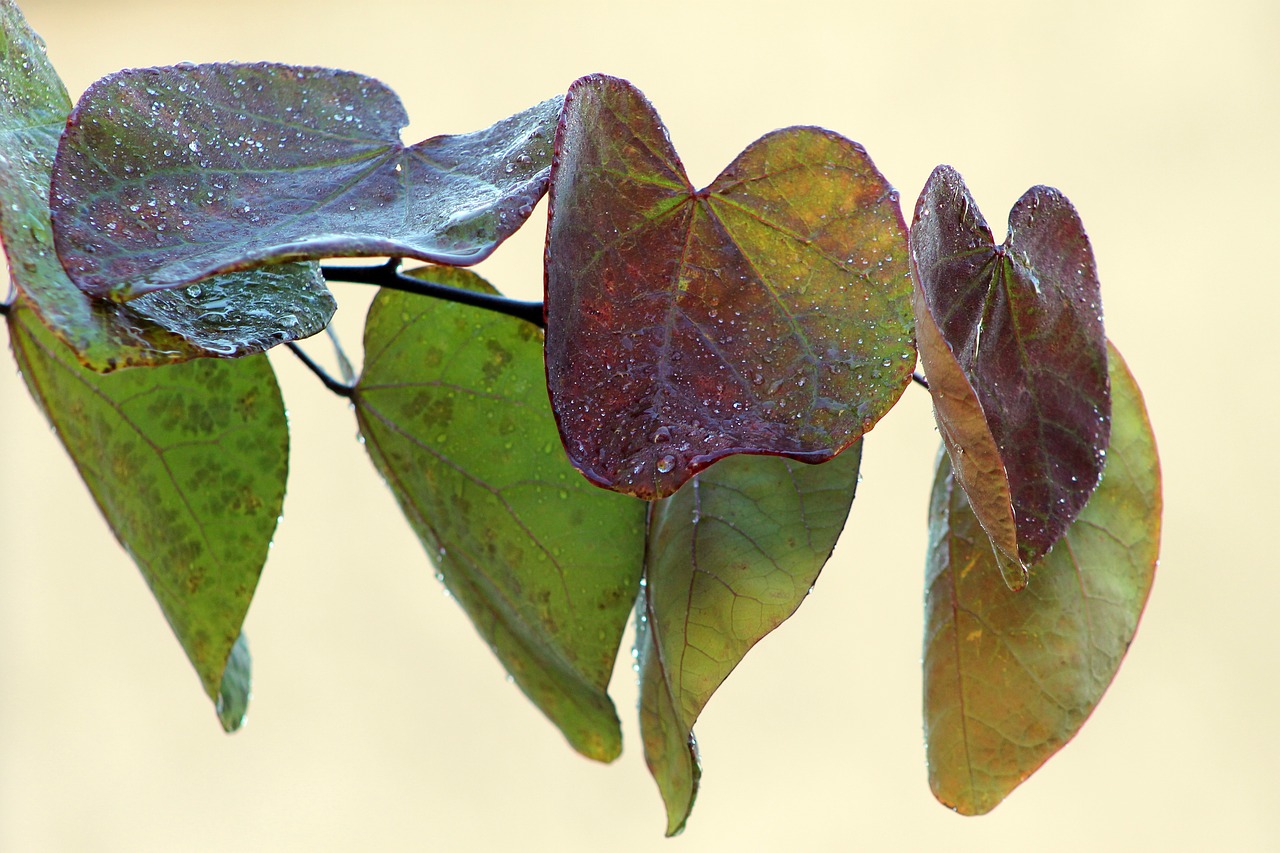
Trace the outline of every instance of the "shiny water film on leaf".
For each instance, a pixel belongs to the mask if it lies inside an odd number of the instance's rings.
[[[553,98],[472,134],[434,137],[408,147],[398,137],[408,120],[399,98],[377,80],[349,72],[263,63],[244,65],[222,63],[121,71],[93,84],[73,111],[55,163],[52,199],[56,246],[70,275],[85,291],[122,301],[150,291],[186,284],[214,274],[280,261],[345,256],[400,256],[463,265],[481,261],[524,222],[547,187],[553,132],[562,98]]]
[[[857,484],[862,445],[860,440],[834,460],[817,466],[768,456],[736,456],[698,474],[672,496],[651,504],[645,564],[646,583],[638,602],[637,643],[641,690],[641,730],[646,760],[666,804],[669,835],[683,829],[697,792],[700,771],[692,727],[713,693],[757,642],[790,617],[804,600],[832,552],[847,519]]]
[[[982,814],[992,809],[1076,734],[1111,682],[1133,638],[1154,578],[1161,528],[1161,482],[1157,452],[1139,389],[1118,353],[1112,348],[1109,357],[1113,400],[1110,450],[1101,482],[1055,549],[1032,569],[1027,588],[1013,593],[1001,582],[988,541],[953,476],[949,455],[940,452],[931,505],[924,652],[924,711],[930,784],[938,800],[964,814]]]
[[[1025,579],[1025,570],[1052,548],[1082,508],[1098,482],[1105,459],[1110,419],[1106,348],[1096,267],[1087,235],[1072,204],[1055,189],[1037,185],[1024,194],[1010,211],[1007,240],[999,246],[959,175],[948,166],[936,168],[918,199],[910,239],[923,364],[930,379],[939,427],[963,487],[994,544],[1014,565],[1015,586]],[[1012,514],[1017,551],[1010,552],[1008,521]]]
[[[526,322],[463,305],[437,302],[383,289],[370,307],[365,336],[366,365],[353,397],[365,445],[446,584],[517,684],[561,731],[576,750],[593,759],[609,762],[620,753],[621,736],[617,714],[606,690],[638,584],[643,557],[644,503],[594,488],[577,475],[564,456],[547,402],[540,330]],[[425,268],[411,273],[441,284],[495,292],[481,278],[461,269]]]
[[[248,650],[233,655],[282,507],[287,472],[288,433],[283,404],[272,368],[263,354],[239,359],[200,359],[180,364],[101,375],[81,367],[20,297],[9,315],[10,340],[25,382],[53,426],[118,540],[136,562],[228,729],[239,725],[248,691]]]
[[[89,298],[69,281],[54,251],[48,202],[51,170],[58,140],[70,109],[69,97],[45,55],[43,44],[28,27],[12,2],[0,2],[0,19],[6,51],[0,58],[0,228],[13,280],[45,324],[75,351],[82,364],[102,372],[121,367],[173,363],[203,356],[243,355],[316,333],[327,324],[336,306],[315,265],[289,264],[215,278],[198,287],[144,298],[123,306]]]
[[[863,434],[896,402],[910,378],[915,359],[905,232],[896,196],[861,147],[827,130],[797,127],[771,133],[752,144],[704,190],[693,189],[656,113],[641,93],[625,81],[597,75],[580,79],[570,88],[557,132],[546,259],[547,379],[564,444],[575,465],[596,484],[649,499],[670,495],[695,472],[735,452],[775,454],[815,462],[829,458]]]

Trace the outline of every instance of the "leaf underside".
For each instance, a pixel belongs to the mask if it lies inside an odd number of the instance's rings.
[[[774,454],[812,462],[828,459],[862,435],[898,400],[915,364],[906,239],[896,196],[861,147],[829,131],[804,127],[774,132],[751,144],[706,190],[694,190],[649,101],[627,82],[597,75],[577,80],[568,93],[557,131],[546,260],[547,380],[564,444],[575,466],[598,485],[650,499],[670,495],[694,473],[735,452]]]
[[[1088,238],[1071,203],[1055,189],[1039,186],[1028,191],[1011,209],[1007,240],[999,247],[957,172],[942,165],[933,172],[918,201],[910,238],[921,351],[941,432],[957,476],[1017,588],[1026,581],[1026,570],[1052,548],[1089,498],[1101,474],[1111,421],[1106,352],[1096,269]]]
[[[646,582],[637,605],[637,646],[641,685],[640,718],[645,757],[667,807],[669,836],[681,831],[694,804],[700,773],[692,727],[713,693],[755,644],[794,613],[812,587],[843,529],[856,488],[862,446],[860,441],[832,461],[816,466],[781,458],[741,456],[728,459],[694,477],[673,496],[651,504],[645,566]]]
[[[1160,538],[1161,490],[1158,456],[1140,392],[1119,354],[1111,348],[1112,430],[1103,477],[1090,499],[1054,550],[1032,569],[1026,589],[1013,593],[1002,581],[990,546],[952,472],[949,456],[940,452],[931,505],[924,655],[924,711],[930,784],[939,801],[966,815],[989,811],[1075,735],[1111,682],[1133,638],[1154,578]]]
[[[52,194],[56,247],[75,283],[90,293],[123,301],[151,291],[183,285],[211,275],[276,262],[343,256],[400,256],[461,265],[480,262],[523,223],[546,188],[551,157],[551,138],[562,99],[556,97],[473,134],[436,137],[405,147],[398,132],[409,122],[398,96],[376,80],[350,72],[272,64],[219,64],[125,70],[91,85],[72,114],[55,163]]]
[[[272,368],[263,354],[234,360],[204,359],[145,370],[124,370],[104,376],[82,367],[42,323],[22,298],[9,314],[10,339],[24,380],[56,431],[117,538],[135,560],[229,731],[238,726],[247,702],[249,677],[247,648],[232,656],[280,514],[287,475],[288,433],[283,404]]]
[[[366,365],[354,397],[361,433],[375,465],[387,481],[445,583],[514,680],[582,755],[606,762],[616,757],[622,745],[617,714],[606,690],[639,580],[643,556],[644,504],[594,488],[580,478],[565,459],[547,403],[539,330],[528,323],[468,306],[431,301],[383,289],[370,308],[365,337]],[[477,275],[459,269],[427,268],[414,273],[439,284],[494,292]]]
[[[47,59],[42,41],[29,29],[13,2],[0,2],[0,26],[6,50],[0,60],[0,78],[7,84],[0,94],[0,225],[13,281],[47,326],[74,350],[83,365],[104,372],[121,367],[174,363],[198,357],[248,354],[315,333],[326,325],[336,306],[315,265],[290,264],[213,279],[196,289],[151,296],[123,306],[89,298],[69,281],[54,253],[48,199],[54,154],[71,105],[63,85]]]

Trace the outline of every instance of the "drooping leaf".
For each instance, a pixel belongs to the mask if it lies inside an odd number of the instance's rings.
[[[739,455],[695,476],[674,495],[651,504],[644,586],[638,603],[637,640],[641,686],[640,718],[646,760],[667,806],[668,836],[682,831],[696,796],[700,773],[692,726],[715,690],[758,641],[792,615],[811,589],[843,529],[856,488],[861,452],[860,441],[832,461],[815,466],[778,458]]]
[[[821,128],[788,128],[753,142],[706,190],[693,189],[652,105],[626,81],[597,75],[577,80],[566,98],[556,139],[546,263],[547,373],[552,401],[566,449],[575,465],[596,484],[649,499],[670,495],[695,472],[732,453],[768,453],[814,462],[828,459],[862,435],[898,400],[915,363],[904,227],[895,194],[859,145]]]
[[[483,259],[523,223],[546,188],[551,157],[551,138],[562,99],[553,98],[474,134],[434,137],[410,147],[401,143],[399,132],[409,121],[397,96],[377,80],[349,72],[263,63],[248,65],[222,63],[121,71],[91,85],[72,113],[54,165],[53,200],[56,247],[73,280],[86,291],[119,300],[270,262],[342,256],[401,256],[454,264],[473,264]]]
[[[578,477],[563,455],[548,406],[541,358],[542,332],[528,323],[479,309],[382,290],[370,308],[365,337],[365,366],[354,398],[361,431],[373,461],[389,485],[444,581],[520,688],[558,726],[573,747],[590,758],[608,762],[620,753],[621,737],[617,715],[606,689],[640,576],[643,554],[644,503],[595,489]],[[440,284],[493,291],[482,279],[462,269],[428,268],[417,273]]]
[[[1027,588],[1015,593],[1001,583],[987,539],[952,473],[949,455],[940,452],[931,505],[924,655],[924,709],[930,784],[938,800],[964,814],[987,813],[1073,737],[1109,686],[1133,638],[1154,577],[1160,538],[1161,490],[1158,456],[1141,395],[1119,353],[1109,350],[1112,398],[1111,439],[1102,480],[1057,547],[1032,569]]]
[[[0,199],[0,227],[13,279],[45,323],[74,350],[83,364],[101,372],[127,366],[172,363],[202,356],[252,353],[317,332],[326,325],[336,306],[315,266],[291,264],[217,278],[192,289],[155,295],[121,306],[90,299],[68,280],[53,250],[48,199],[54,154],[70,108],[70,99],[47,58],[43,42],[31,31],[12,0],[0,0],[0,36],[5,50],[0,55]]]
[[[263,354],[234,360],[210,359],[102,375],[81,367],[20,297],[8,316],[12,347],[27,386],[48,417],[117,538],[135,560],[229,732],[240,724],[248,694],[249,662],[246,646],[234,651],[281,511],[287,473],[288,433],[283,405],[271,366]]]
[[[1108,438],[1110,411],[1105,342],[1096,269],[1088,238],[1071,203],[1055,189],[1039,186],[1027,191],[1010,212],[1007,240],[999,247],[957,172],[941,165],[932,174],[917,203],[910,239],[921,352],[941,433],[958,479],[995,547],[1011,588],[1026,582],[1026,569],[1051,549],[1083,507],[1101,475]]]

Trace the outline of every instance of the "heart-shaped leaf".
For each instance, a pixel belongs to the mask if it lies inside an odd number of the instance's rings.
[[[651,505],[645,564],[646,582],[638,602],[637,637],[641,689],[640,718],[646,760],[667,806],[668,836],[682,831],[696,796],[700,772],[692,727],[712,694],[758,641],[793,614],[817,579],[844,526],[856,489],[862,444],[858,442],[834,460],[817,466],[777,458],[742,456],[726,460],[696,476],[674,495]]]
[[[170,363],[203,356],[241,354],[260,351],[282,342],[314,334],[326,325],[336,306],[315,265],[287,265],[221,277],[190,290],[154,295],[122,307],[90,299],[70,282],[54,254],[48,200],[54,154],[70,108],[70,99],[45,54],[43,42],[31,31],[12,1],[0,1],[0,27],[7,50],[0,57],[0,78],[6,82],[0,93],[0,228],[13,279],[42,320],[74,350],[83,364],[100,372],[128,366]]]
[[[1091,248],[1078,215],[1068,200],[1053,188],[1034,186],[1011,209],[1007,240],[999,247],[959,175],[950,167],[938,166],[918,199],[910,239],[920,349],[941,433],[958,480],[1001,558],[998,562],[1011,588],[1026,584],[1026,569],[1052,548],[1088,500],[1101,474],[1109,432],[1110,402],[1098,280]]]
[[[240,725],[248,698],[249,664],[246,646],[234,652],[282,507],[287,472],[288,432],[283,405],[271,366],[264,355],[229,360],[201,359],[162,367],[129,370],[103,375],[81,367],[20,297],[9,314],[10,340],[24,379],[59,436],[117,538],[135,560],[229,731]]]
[[[435,137],[409,147],[400,142],[399,131],[409,122],[399,98],[377,80],[349,72],[263,63],[194,65],[121,71],[91,85],[72,113],[54,165],[53,196],[56,247],[73,280],[86,291],[118,300],[269,262],[343,256],[403,256],[453,264],[481,261],[522,224],[546,188],[551,155],[551,138],[562,99],[553,98],[474,134]]]
[[[670,495],[696,472],[733,453],[775,454],[812,462],[828,459],[863,435],[896,401],[909,380],[915,361],[905,238],[897,197],[859,146],[829,131],[790,127],[753,142],[706,190],[693,189],[652,105],[628,82],[598,75],[580,79],[570,89],[557,131],[546,261],[547,375],[552,401],[568,456],[590,480],[606,487],[650,499]]]
[[[361,432],[373,461],[389,485],[444,581],[520,688],[558,726],[575,749],[594,760],[611,761],[621,750],[621,736],[616,712],[606,690],[641,573],[645,504],[593,488],[578,477],[563,455],[549,409],[541,360],[542,334],[534,325],[484,310],[382,290],[370,308],[365,335],[366,364],[354,397]],[[428,268],[414,273],[439,284],[494,292],[480,277],[460,269]]]
[[[1102,480],[1057,547],[1032,569],[1027,589],[1013,593],[1001,582],[987,538],[954,477],[949,456],[940,452],[931,505],[924,655],[924,709],[930,784],[938,800],[964,814],[986,813],[1073,737],[1109,686],[1133,638],[1154,577],[1160,539],[1161,491],[1158,456],[1141,395],[1118,352],[1110,350],[1112,400],[1111,441]]]

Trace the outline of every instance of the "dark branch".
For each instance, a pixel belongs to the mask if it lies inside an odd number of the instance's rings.
[[[340,382],[332,377],[319,365],[313,360],[294,342],[288,342],[285,346],[299,358],[305,366],[311,370],[330,391],[344,397],[351,398],[354,393],[354,387]]]
[[[321,270],[327,280],[371,284],[386,288],[477,307],[523,320],[544,329],[543,303],[514,300],[500,296],[455,288],[404,275],[399,270],[400,260],[394,258],[384,264],[366,267],[322,266]]]
[[[912,373],[912,380],[927,390],[929,389],[929,384],[925,376],[917,371]]]

